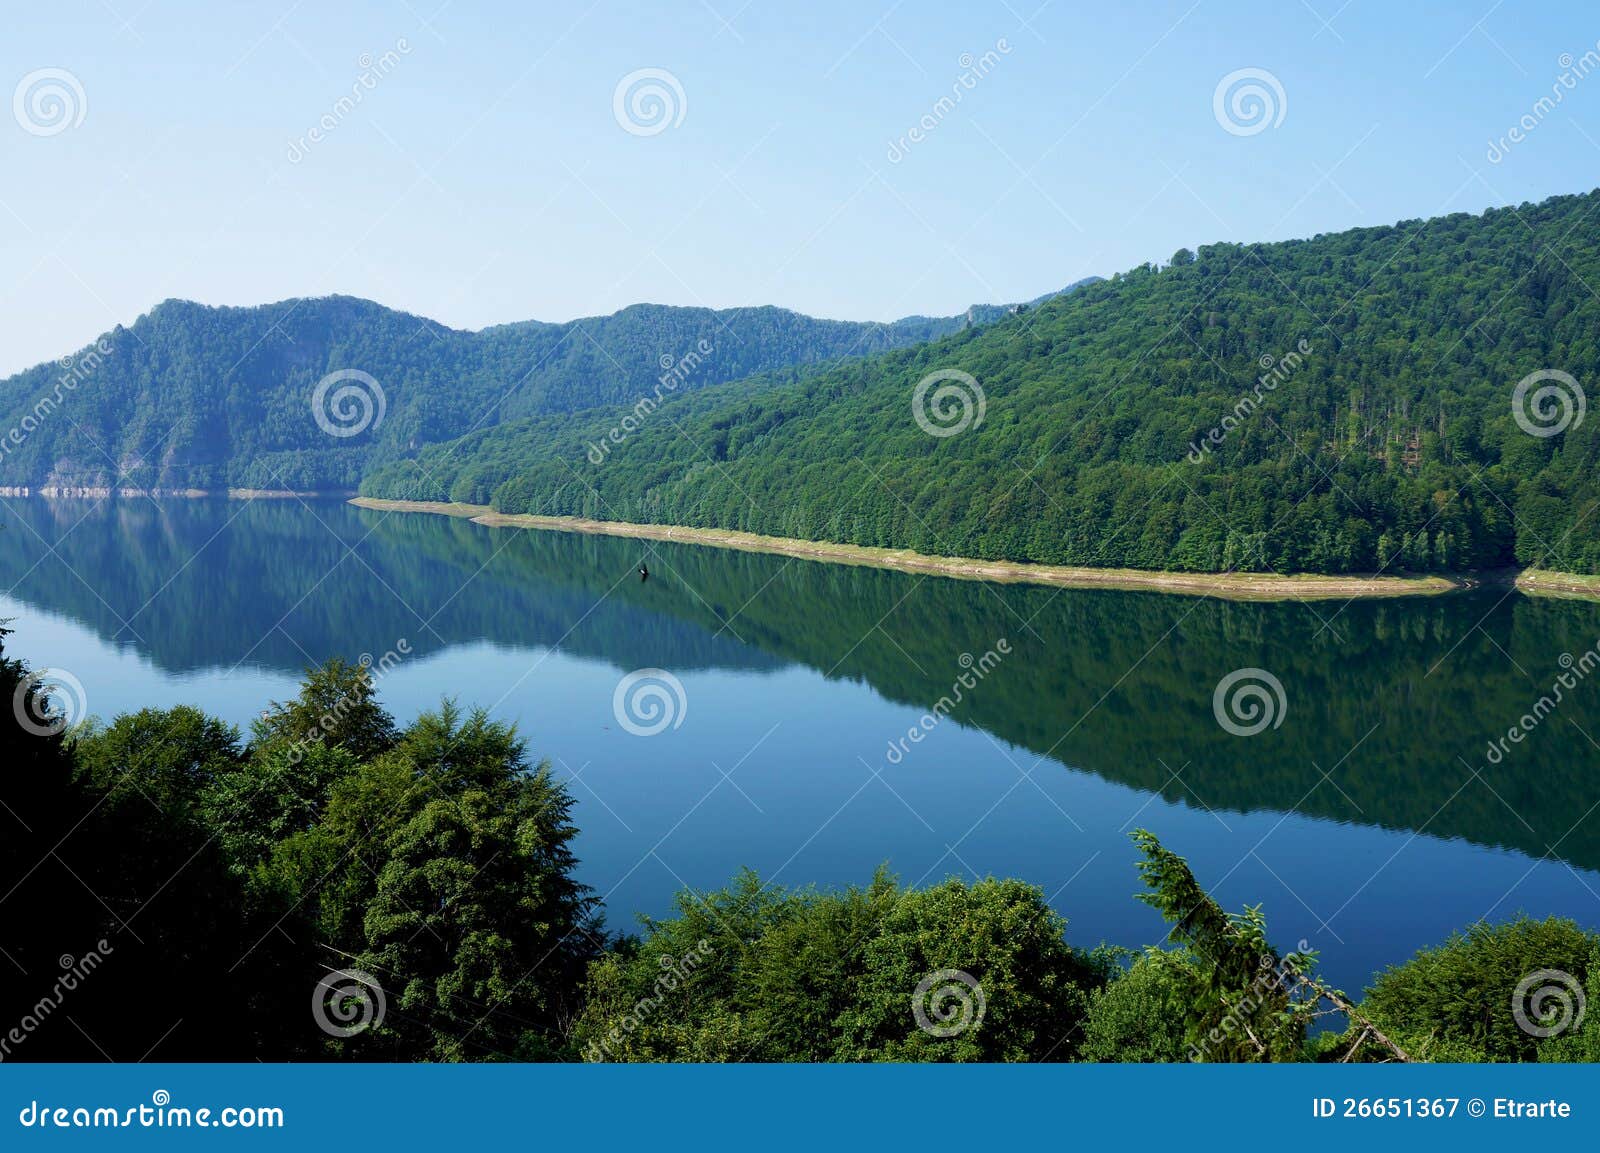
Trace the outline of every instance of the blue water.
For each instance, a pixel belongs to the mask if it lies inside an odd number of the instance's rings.
[[[1548,689],[1562,653],[1581,654],[1600,638],[1600,606],[1489,590],[1428,600],[1255,605],[1154,594],[1001,586],[658,543],[491,529],[445,518],[367,512],[336,503],[139,500],[9,502],[0,507],[0,616],[15,618],[8,652],[81,681],[90,713],[105,717],[145,705],[195,704],[244,728],[267,700],[292,696],[301,668],[334,655],[398,653],[377,687],[402,723],[449,694],[518,724],[533,758],[547,758],[575,795],[582,878],[604,897],[612,927],[668,912],[679,889],[722,886],[743,866],[780,885],[861,885],[884,863],[908,883],[1005,874],[1039,885],[1080,943],[1153,944],[1165,928],[1141,902],[1129,830],[1151,828],[1229,908],[1261,902],[1280,945],[1309,942],[1333,983],[1356,991],[1377,970],[1483,917],[1557,913],[1600,928],[1600,747],[1600,683],[1582,683],[1496,766],[1485,749]],[[1219,678],[1245,666],[1269,670],[1283,686],[1282,725],[1239,737],[1219,726],[1211,697]],[[666,730],[646,737],[626,731],[612,705],[620,679],[648,667],[668,671],[682,687]],[[919,742],[893,748],[976,658],[1004,639],[1009,650]]]

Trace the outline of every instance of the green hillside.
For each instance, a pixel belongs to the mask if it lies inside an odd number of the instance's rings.
[[[1600,380],[1600,193],[1272,244],[1214,244],[1149,265],[940,341],[834,365],[790,382],[758,381],[664,399],[658,412],[612,411],[510,423],[376,469],[362,489],[371,496],[489,501],[502,510],[713,527],[943,554],[1076,565],[1200,571],[1247,570],[1338,572],[1450,570],[1530,564],[1578,572],[1600,571],[1595,465],[1600,417],[1584,419],[1568,384],[1546,378],[1524,390],[1521,426],[1512,413],[1519,382],[1542,369],[1569,373],[1581,391]],[[954,435],[932,436],[914,420],[913,391],[931,372],[969,373],[984,395],[983,417]],[[945,433],[965,415],[952,392],[944,401]],[[944,388],[973,391],[958,378],[934,383],[930,401]],[[1551,393],[1568,393],[1567,420]]]
[[[357,298],[291,300],[252,308],[217,308],[171,300],[75,354],[0,381],[0,487],[65,487],[353,489],[366,469],[406,452],[508,420],[630,401],[670,374],[680,394],[758,373],[893,349],[993,321],[1008,313],[1004,306],[975,306],[959,317],[910,317],[889,325],[816,319],[774,307],[721,310],[637,304],[611,316],[554,324],[527,322],[465,333]],[[325,422],[341,435],[331,435],[315,418],[313,399],[327,373],[356,369],[378,382],[339,402],[337,381],[323,394]]]

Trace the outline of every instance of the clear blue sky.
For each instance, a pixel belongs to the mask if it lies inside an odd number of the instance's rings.
[[[1207,241],[1286,238],[1590,189],[1600,168],[1600,73],[1581,80],[1499,164],[1484,153],[1557,82],[1563,52],[1579,57],[1600,39],[1600,11],[1591,3],[1397,3],[1393,0],[1103,3],[700,0],[542,4],[377,0],[363,3],[59,0],[7,9],[0,47],[0,97],[41,68],[65,69],[84,94],[64,131],[42,111],[0,117],[0,373],[63,354],[169,296],[232,305],[338,292],[364,296],[459,327],[602,314],[639,300],[724,307],[771,302],[821,316],[883,319],[1032,297],[1090,273],[1106,274]],[[1225,132],[1212,107],[1218,81],[1244,67],[1268,70],[1284,91],[1283,120],[1252,136]],[[641,68],[666,69],[682,87],[682,118],[653,136],[624,132],[612,108],[618,80]],[[1009,46],[948,114],[933,111],[962,76],[961,56],[994,50]],[[351,110],[334,107],[360,83],[363,53],[377,57],[407,47]],[[896,163],[888,148],[926,114],[937,124]],[[327,115],[336,125],[292,163],[289,147]]]

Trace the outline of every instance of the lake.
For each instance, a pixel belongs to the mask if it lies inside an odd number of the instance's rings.
[[[381,662],[380,697],[402,723],[449,695],[517,723],[533,759],[547,759],[575,794],[582,878],[604,897],[613,929],[668,912],[679,889],[723,886],[743,866],[780,885],[866,883],[884,862],[908,884],[992,874],[1036,883],[1065,917],[1074,943],[1137,945],[1161,940],[1160,917],[1141,903],[1130,829],[1153,830],[1230,909],[1260,902],[1281,947],[1308,941],[1334,984],[1355,991],[1377,970],[1480,919],[1557,913],[1600,928],[1600,675],[1589,675],[1600,628],[1600,605],[1488,588],[1434,598],[1286,603],[991,584],[675,544],[485,527],[437,516],[364,511],[335,501],[13,499],[0,504],[0,616],[14,618],[9,653],[77,678],[89,713],[105,718],[142,706],[193,703],[244,728],[269,699],[292,696],[302,668],[335,655]],[[1564,673],[1568,683],[1554,709],[1536,705]]]

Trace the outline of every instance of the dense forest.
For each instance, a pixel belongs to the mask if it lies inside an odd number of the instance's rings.
[[[760,379],[667,398],[657,411],[613,410],[515,421],[379,466],[362,486],[368,495],[490,503],[499,510],[722,528],[941,554],[1071,565],[1202,571],[1353,572],[1454,571],[1523,565],[1586,573],[1600,572],[1599,420],[1584,420],[1585,390],[1600,376],[1600,257],[1594,193],[1280,243],[1206,245],[933,342],[831,365],[787,383]]]
[[[776,889],[747,873],[721,892],[681,894],[678,916],[645,923],[637,936],[608,931],[596,896],[573,878],[571,797],[512,729],[448,701],[401,729],[376,700],[370,669],[335,661],[309,672],[297,698],[268,706],[246,736],[192,708],[149,709],[65,731],[23,664],[0,655],[0,693],[17,704],[0,715],[1,946],[13,973],[0,987],[3,1060],[894,1060],[1181,1061],[1600,1060],[1600,1022],[1581,1013],[1584,996],[1600,995],[1600,938],[1563,919],[1481,924],[1375,977],[1359,1001],[1318,979],[1314,952],[1274,947],[1258,909],[1228,914],[1206,895],[1183,860],[1142,832],[1144,898],[1172,924],[1169,939],[1139,952],[1074,948],[1037,887],[997,878],[907,890],[885,874],[846,892]]]
[[[908,317],[890,324],[820,320],[773,307],[720,310],[637,304],[613,315],[558,324],[527,322],[467,333],[352,297],[292,300],[251,308],[215,308],[172,299],[74,354],[0,381],[0,487],[260,488],[352,491],[369,465],[506,420],[633,401],[668,378],[673,392],[686,392],[770,370],[789,380],[798,366],[892,349],[994,321],[1008,313],[1004,305],[976,305],[957,317]],[[314,406],[321,380],[340,370],[356,370],[375,380],[341,400],[337,381]]]

